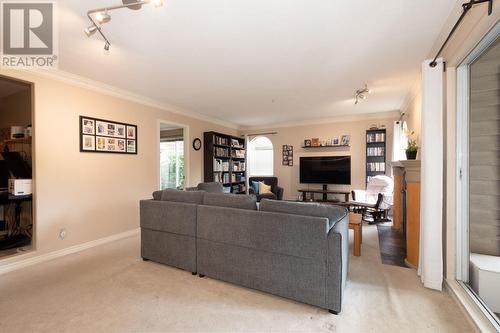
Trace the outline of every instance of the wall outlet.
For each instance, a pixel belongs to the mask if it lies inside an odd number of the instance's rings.
[[[61,229],[59,233],[59,238],[62,240],[64,240],[67,234],[66,230],[65,229]]]

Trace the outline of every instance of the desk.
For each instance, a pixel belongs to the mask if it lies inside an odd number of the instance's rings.
[[[15,206],[15,224],[16,228],[20,226],[21,222],[21,204],[24,202],[31,202],[32,200],[32,195],[28,195],[16,196],[6,193],[0,193],[0,205],[5,205],[14,204]]]
[[[307,193],[314,194],[318,193],[323,195],[323,201],[328,201],[327,199],[327,195],[330,194],[339,194],[344,195],[345,200],[343,201],[345,202],[349,202],[349,196],[351,192],[347,191],[326,190],[311,190],[299,189],[298,192],[302,194],[302,199],[303,201],[307,201],[306,199]]]

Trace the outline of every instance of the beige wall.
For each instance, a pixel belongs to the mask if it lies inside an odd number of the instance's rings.
[[[366,131],[372,124],[385,125],[387,129],[387,161],[390,161],[392,154],[392,135],[393,131],[392,124],[397,118],[397,111],[392,118],[373,118],[361,120],[341,122],[334,122],[319,124],[277,128],[271,128],[255,130],[245,130],[245,134],[277,132],[277,134],[266,136],[272,141],[274,148],[274,175],[278,177],[279,183],[285,190],[285,199],[297,199],[298,195],[297,189],[302,188],[312,189],[315,188],[321,188],[321,185],[313,185],[299,184],[299,160],[301,156],[342,156],[351,155],[352,186],[336,185],[329,185],[330,189],[348,190],[355,189],[365,189]],[[304,143],[304,139],[309,139],[315,137],[322,139],[337,137],[341,137],[343,135],[351,135],[351,147],[347,148],[323,148],[316,150],[308,150],[301,148]],[[294,149],[294,167],[282,166],[282,145],[293,145]]]
[[[7,128],[13,126],[26,126],[31,124],[31,103],[30,92],[27,88],[25,91],[18,92],[0,99],[0,128]]]
[[[159,123],[159,119],[189,126],[189,141],[196,137],[202,138],[203,131],[213,130],[236,134],[236,130],[118,98],[45,77],[26,72],[8,71],[0,71],[0,74],[28,81],[34,83],[34,123],[35,229],[37,254],[56,250],[94,240],[137,228],[139,224],[139,200],[151,197],[151,192],[159,187]],[[134,124],[138,124],[138,155],[79,153],[79,115],[84,115]],[[202,150],[196,152],[187,144],[189,152],[189,185],[196,185],[202,178]],[[58,239],[59,231],[63,228],[67,230],[67,237],[63,240]]]

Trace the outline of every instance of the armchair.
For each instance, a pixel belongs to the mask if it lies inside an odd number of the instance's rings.
[[[393,197],[394,183],[391,177],[379,175],[371,178],[367,186],[367,190],[352,190],[352,200],[350,204],[353,208],[355,212],[362,213],[365,218],[369,213],[373,218],[373,223],[388,221],[390,221],[387,217],[387,213],[393,205]]]
[[[249,177],[249,194],[256,195],[258,203],[263,199],[279,200],[283,200],[284,189],[278,185],[278,177]],[[271,188],[272,193],[256,194],[252,186],[252,181],[257,182],[262,182],[267,185],[272,187]]]

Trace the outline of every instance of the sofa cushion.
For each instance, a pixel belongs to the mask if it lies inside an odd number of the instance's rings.
[[[255,193],[255,194],[259,194],[259,182],[257,181],[251,181],[250,184],[251,182],[251,187],[252,187]]]
[[[154,200],[161,200],[162,195],[163,191],[159,190],[160,191],[154,191],[152,194]]]
[[[264,199],[260,201],[259,210],[263,211],[307,216],[324,217],[328,218],[329,222],[329,228],[331,229],[335,224],[337,222],[346,216],[348,212],[346,208],[339,206],[329,204],[294,202],[279,201]]]
[[[250,210],[257,210],[256,200],[256,196],[245,195],[241,195],[221,193],[206,193],[204,196],[203,203],[204,205],[234,208]]]
[[[198,204],[203,204],[203,197],[206,192],[200,191],[183,191],[172,189],[165,189],[162,194],[161,199],[163,201],[167,201],[187,203]]]
[[[202,183],[198,184],[197,188],[199,191],[203,191],[211,193],[223,193],[223,187],[221,183],[215,182],[208,182],[206,183]]]
[[[257,193],[261,194],[272,193],[270,185],[266,185],[265,183],[261,182],[259,182],[259,192]]]

